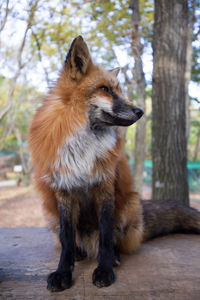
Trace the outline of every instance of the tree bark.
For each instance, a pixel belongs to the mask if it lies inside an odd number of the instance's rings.
[[[136,92],[137,106],[145,110],[145,101],[146,97],[145,86],[146,86],[145,82],[145,78],[143,70],[142,60],[141,56],[142,56],[143,47],[141,43],[139,29],[140,16],[139,9],[139,0],[134,0],[131,2],[132,16],[132,47],[133,55],[135,62],[135,70]],[[135,139],[134,165],[134,173],[133,177],[135,190],[141,195],[142,191],[144,164],[146,153],[145,139],[146,129],[146,117],[145,114],[137,124]]]
[[[122,66],[121,70],[124,76],[125,80],[125,84],[127,88],[126,94],[128,99],[128,100],[132,102],[133,101],[133,97],[135,86],[136,82],[135,84],[135,80],[134,78],[130,79],[127,74],[128,69],[128,65],[127,65],[123,67]]]
[[[16,137],[19,144],[19,154],[22,166],[23,172],[23,178],[22,180],[24,185],[28,185],[30,184],[31,176],[31,168],[30,156],[27,155],[28,153],[27,149],[24,148],[22,137],[20,132],[18,128],[14,128],[14,132]]]
[[[187,30],[188,10],[187,1],[177,0],[155,0],[155,16],[153,46],[153,55],[154,59],[153,68],[152,114],[152,153],[153,167],[152,190],[154,199],[170,199],[187,204],[189,204],[188,186],[187,177],[187,152],[186,129],[185,81],[186,59]]]

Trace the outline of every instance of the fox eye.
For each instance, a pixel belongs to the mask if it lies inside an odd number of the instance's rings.
[[[110,90],[109,89],[107,86],[102,86],[99,88],[108,93],[109,93]]]

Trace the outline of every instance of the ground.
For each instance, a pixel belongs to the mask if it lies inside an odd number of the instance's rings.
[[[200,300],[200,267],[199,260],[200,256],[199,251],[200,239],[200,235],[171,235],[155,239],[142,245],[141,249],[133,255],[122,255],[121,262],[121,266],[115,269],[116,278],[116,282],[110,287],[99,289],[92,284],[92,273],[98,262],[86,260],[76,263],[75,270],[73,273],[73,285],[71,289],[58,293],[50,293],[46,288],[46,279],[48,274],[56,269],[59,259],[60,251],[54,247],[53,237],[51,233],[46,227],[46,223],[42,208],[41,201],[32,186],[28,187],[14,187],[0,188],[0,300],[7,300],[110,300]],[[199,195],[191,195],[191,205],[200,210],[200,206]],[[149,190],[146,187],[144,191],[143,198],[150,198]]]
[[[42,207],[42,202],[39,196],[36,192],[32,186],[28,187],[5,187],[0,189],[0,227],[43,227],[47,226],[45,218]]]
[[[121,258],[121,266],[115,268],[116,282],[109,287],[99,289],[92,284],[92,273],[98,263],[94,260],[77,262],[73,274],[73,287],[60,293],[50,293],[46,288],[46,279],[48,274],[56,269],[59,257],[59,253],[53,246],[53,239],[51,233],[45,228],[0,228],[0,299],[3,300],[200,300],[200,275],[199,250],[200,236],[196,235],[173,235],[155,239],[144,244],[136,254],[132,255],[123,255]]]

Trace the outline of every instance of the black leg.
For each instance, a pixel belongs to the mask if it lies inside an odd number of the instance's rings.
[[[116,267],[120,265],[120,253],[116,246],[114,246],[114,253],[113,262],[113,266]]]
[[[60,206],[60,238],[62,249],[59,264],[57,270],[49,275],[47,281],[47,288],[52,292],[61,291],[65,289],[70,288],[72,284],[72,273],[74,266],[75,246],[74,237],[74,233],[72,219],[72,212],[65,205],[61,203]]]
[[[98,263],[98,267],[94,270],[93,275],[93,284],[94,284],[98,287],[103,287],[111,285],[114,281],[115,280],[115,276],[113,270],[113,259],[114,255],[113,236],[113,212],[114,214],[113,204],[110,202],[106,202],[104,203],[103,203],[100,210],[99,225],[99,246]]]

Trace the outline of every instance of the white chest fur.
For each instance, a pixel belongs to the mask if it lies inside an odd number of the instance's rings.
[[[108,151],[114,147],[116,143],[117,137],[115,129],[110,128],[105,132],[97,135],[92,131],[88,128],[84,128],[78,133],[74,136],[68,139],[62,147],[58,149],[57,159],[54,166],[55,175],[51,178],[52,186],[55,188],[61,188],[70,190],[74,188],[88,186],[100,181],[103,179],[104,174],[98,172],[98,169],[95,169],[95,164],[96,160],[104,157]]]

